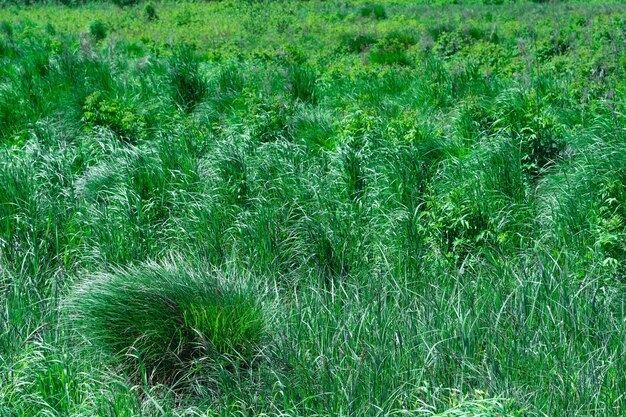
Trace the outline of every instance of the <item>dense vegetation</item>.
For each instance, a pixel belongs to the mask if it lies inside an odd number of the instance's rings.
[[[615,4],[464,2],[430,5],[401,0],[393,2],[248,2],[113,4],[11,6],[0,9],[0,416],[337,416],[522,416],[625,415],[626,399],[626,6]]]

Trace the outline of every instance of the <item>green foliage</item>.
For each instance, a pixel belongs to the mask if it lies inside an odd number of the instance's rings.
[[[289,66],[288,73],[289,83],[288,88],[293,99],[309,103],[316,103],[318,95],[317,88],[317,76],[315,68],[303,63],[294,63]]]
[[[80,285],[76,287],[64,305],[69,321],[89,343],[89,348],[105,352],[129,363],[131,373],[137,374],[140,366],[145,366],[149,373],[154,372],[155,376],[172,382],[178,372],[190,365],[192,360],[207,358],[218,361],[222,355],[235,357],[244,363],[250,363],[262,340],[264,331],[264,318],[257,302],[251,294],[225,287],[218,282],[216,278],[170,265],[160,266],[148,264],[143,266],[90,276]]]
[[[337,416],[624,415],[626,384],[624,301],[626,266],[626,191],[624,7],[618,2],[507,2],[475,0],[370,3],[286,2],[157,3],[127,7],[120,14],[104,3],[0,7],[0,154],[0,416]]]
[[[146,19],[146,20],[151,21],[157,20],[158,18],[157,12],[155,7],[154,4],[149,2],[145,4],[144,9],[144,15]]]
[[[98,126],[109,128],[125,141],[134,142],[141,138],[144,134],[145,120],[132,105],[127,105],[118,99],[107,99],[100,92],[96,92],[88,96],[83,107],[83,121],[88,129],[92,129]]]
[[[121,8],[135,5],[139,3],[139,0],[112,0],[113,4]]]
[[[366,4],[359,9],[359,13],[361,17],[370,18],[379,20],[387,18],[387,14],[384,5],[380,4]]]
[[[410,60],[406,52],[406,45],[401,40],[393,37],[380,40],[371,50],[369,54],[369,58],[372,63],[390,65],[410,65]]]
[[[519,142],[523,167],[526,172],[533,177],[537,177],[540,173],[554,163],[565,146],[563,126],[559,124],[556,116],[542,110],[536,93],[527,94],[513,91],[505,93],[497,99],[497,104],[501,117],[494,124],[495,128],[513,135]]]
[[[199,65],[189,47],[183,47],[176,52],[170,63],[171,83],[174,102],[183,110],[189,112],[199,105],[206,96],[208,92],[208,88],[205,80],[203,76],[200,72]]]
[[[89,33],[95,42],[103,41],[107,36],[108,28],[106,24],[100,20],[95,19],[89,23]]]

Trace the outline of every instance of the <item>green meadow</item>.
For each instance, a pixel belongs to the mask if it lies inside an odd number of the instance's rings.
[[[401,416],[430,417],[625,416],[626,407],[626,6],[617,1],[597,2],[483,0],[431,1],[383,0],[375,2],[319,0],[180,2],[61,2],[0,1],[0,417]]]

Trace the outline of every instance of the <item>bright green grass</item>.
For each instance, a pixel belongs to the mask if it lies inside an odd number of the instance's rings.
[[[427,4],[408,2],[226,2],[157,3],[149,16],[143,4],[122,9],[109,4],[12,6],[0,10],[0,416],[389,416],[523,416],[624,415],[626,408],[626,99],[626,7],[616,2],[484,5],[477,2]]]

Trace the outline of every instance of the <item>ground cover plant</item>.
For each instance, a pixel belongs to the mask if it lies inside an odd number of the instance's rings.
[[[112,2],[0,2],[0,417],[53,416],[527,416],[622,415],[626,414],[626,7],[619,2],[403,1],[139,2],[124,0]]]

